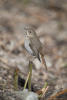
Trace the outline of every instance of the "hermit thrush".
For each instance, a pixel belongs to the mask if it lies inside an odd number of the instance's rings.
[[[32,27],[25,27],[27,28],[23,28],[25,29],[25,34],[24,32],[25,38],[24,45],[27,51],[32,55],[39,59],[40,63],[41,61],[44,66],[45,66],[46,70],[47,70],[46,62],[45,61],[44,56],[44,52],[42,52],[43,47],[42,44],[39,39],[35,31]]]

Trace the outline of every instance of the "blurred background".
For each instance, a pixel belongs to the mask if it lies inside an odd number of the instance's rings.
[[[23,34],[24,32],[24,28],[26,25],[30,25],[35,28],[35,30],[40,40],[43,44],[45,57],[46,63],[48,67],[48,73],[46,74],[39,62],[36,59],[34,62],[35,67],[33,67],[33,71],[32,82],[37,84],[37,86],[43,86],[38,84],[44,84],[44,81],[46,81],[53,86],[56,90],[60,89],[64,89],[67,88],[67,48],[67,0],[0,0],[0,72],[0,83],[2,83],[2,85],[5,81],[5,84],[11,83],[11,79],[12,73],[13,72],[15,67],[17,67],[20,69],[23,78],[27,77],[26,71],[28,71],[28,67],[29,59],[32,58],[25,50],[23,45],[24,43],[24,38]],[[6,87],[10,87],[12,88],[11,84]],[[13,71],[11,71],[12,69]],[[9,71],[9,75],[8,73]],[[8,80],[7,78],[8,76]],[[37,83],[38,82],[40,83]]]

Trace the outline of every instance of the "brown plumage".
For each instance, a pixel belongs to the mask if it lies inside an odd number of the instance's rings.
[[[40,60],[45,67],[47,71],[47,69],[46,63],[44,57],[44,53],[42,49],[43,49],[42,44],[39,39],[34,29],[30,27],[26,27],[25,30],[25,44],[24,42],[26,50],[31,54],[37,58],[39,59],[39,62]]]

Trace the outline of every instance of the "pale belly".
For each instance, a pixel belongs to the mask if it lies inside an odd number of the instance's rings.
[[[33,55],[33,52],[29,45],[30,41],[31,40],[25,40],[25,41],[24,45],[26,49],[29,53]]]

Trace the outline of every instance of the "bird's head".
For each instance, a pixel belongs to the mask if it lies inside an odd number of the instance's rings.
[[[35,37],[35,33],[36,34],[33,28],[31,27],[26,27],[24,28],[25,32],[25,34],[24,32],[25,37],[31,38]]]

